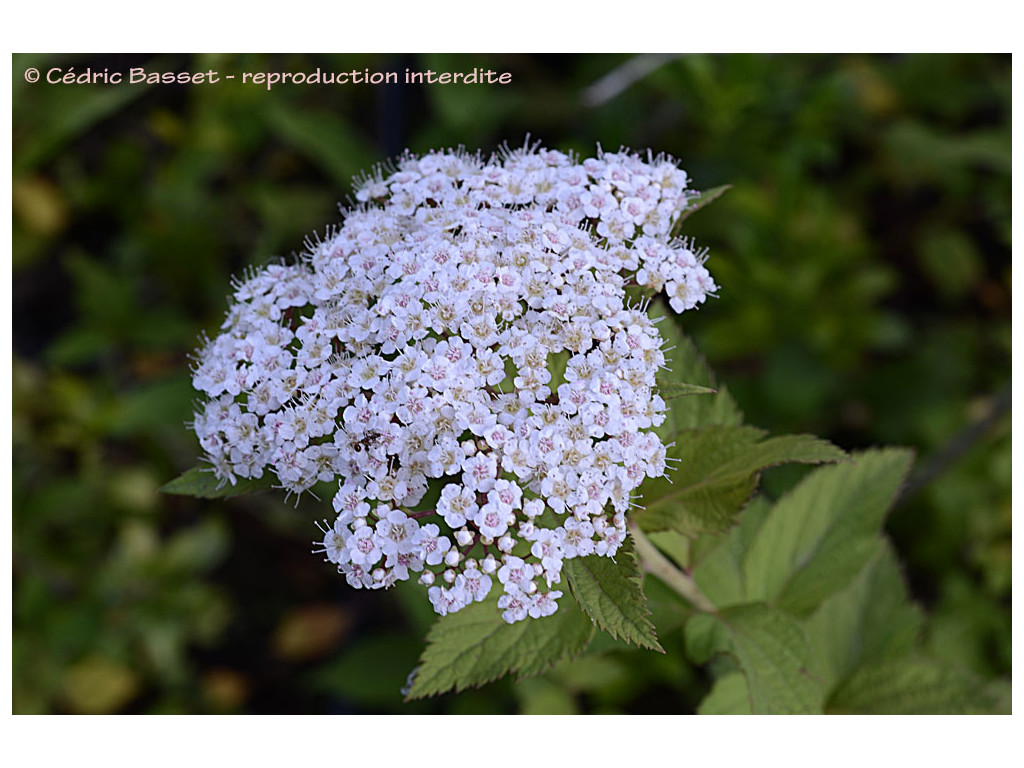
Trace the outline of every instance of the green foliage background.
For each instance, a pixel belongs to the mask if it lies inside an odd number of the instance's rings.
[[[912,596],[925,609],[924,642],[929,654],[984,682],[1010,676],[1010,372],[1010,57],[993,55],[685,56],[667,61],[614,95],[595,98],[594,84],[634,58],[627,55],[536,56],[338,55],[14,56],[13,680],[14,712],[667,712],[694,712],[713,685],[708,669],[692,664],[667,589],[649,578],[648,593],[664,654],[617,648],[561,664],[539,677],[403,704],[399,690],[419,657],[433,614],[417,587],[357,593],[308,550],[327,509],[307,499],[295,508],[273,494],[212,501],[160,495],[158,487],[195,463],[198,447],[185,425],[192,414],[187,355],[222,319],[232,274],[300,249],[305,235],[335,221],[354,174],[401,151],[462,144],[487,151],[530,135],[554,147],[592,153],[596,144],[669,152],[679,158],[701,190],[732,183],[729,194],[688,221],[687,232],[709,249],[720,296],[681,322],[753,425],[778,433],[814,433],[850,450],[893,444],[917,450],[917,470],[886,523]],[[144,66],[150,71],[467,70],[476,66],[514,73],[510,86],[243,86],[236,80],[213,85],[66,86],[24,82],[24,68],[73,67],[76,72]],[[808,470],[788,467],[767,472],[762,487],[776,497]],[[727,709],[737,675],[717,675],[716,701]],[[856,679],[844,700],[857,702]]]

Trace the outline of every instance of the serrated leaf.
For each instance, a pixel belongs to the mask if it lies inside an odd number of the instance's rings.
[[[596,555],[566,560],[563,565],[563,572],[567,577],[572,594],[582,609],[601,629],[617,639],[664,653],[656,634],[641,586],[641,577],[631,539],[627,538],[614,559]]]
[[[750,695],[746,680],[743,674],[739,672],[730,672],[717,679],[709,693],[698,707],[697,713],[703,715],[752,715]]]
[[[751,710],[753,714],[813,714],[822,712],[824,693],[823,684],[809,672],[810,653],[806,638],[801,628],[788,614],[760,603],[729,607],[716,614],[700,613],[691,618],[685,629],[687,653],[695,662],[703,664],[719,653],[725,653],[734,658],[741,668],[749,690]]]
[[[263,491],[273,487],[277,479],[269,472],[259,479],[237,478],[234,485],[218,481],[212,471],[194,467],[160,488],[161,493],[190,496],[203,499],[225,498]]]
[[[725,425],[739,425],[742,421],[742,414],[726,387],[716,385],[713,374],[691,340],[680,329],[678,316],[663,307],[659,301],[651,304],[649,313],[652,318],[661,318],[657,323],[658,330],[664,340],[664,350],[667,370],[658,377],[659,386],[663,387],[672,383],[706,387],[716,392],[699,398],[688,398],[674,401],[666,416],[666,420],[654,430],[664,441],[670,442],[679,431],[716,424]]]
[[[760,471],[768,467],[788,462],[815,463],[840,460],[846,457],[845,452],[828,442],[808,435],[790,435],[764,439],[766,432],[753,427],[711,426],[681,433],[667,453],[670,458],[679,460],[678,468],[666,476],[649,480],[642,487],[644,509],[636,513],[635,519],[644,531],[675,530],[690,537],[723,531],[735,524],[737,516],[756,489]]]
[[[967,714],[1008,713],[1009,701],[1002,686],[986,686],[967,672],[955,669],[931,659],[910,657],[904,659],[878,663],[861,668],[829,698],[827,709],[828,713],[851,714]]]
[[[709,205],[720,197],[733,186],[728,184],[703,191],[698,195],[682,213],[677,221],[673,231],[678,232],[679,224],[691,215]]]
[[[415,699],[480,686],[511,673],[524,677],[540,674],[558,661],[577,655],[586,648],[594,632],[594,626],[571,599],[561,598],[555,615],[538,619],[528,619],[510,625],[504,622],[497,607],[498,590],[492,590],[492,595],[485,601],[473,604],[456,613],[441,617],[431,628],[408,698]]]
[[[668,381],[664,381],[659,378],[657,382],[658,393],[666,402],[683,396],[707,394],[717,394],[716,390],[712,388],[700,385]]]
[[[883,519],[910,468],[912,453],[901,448],[857,453],[850,462],[816,470],[774,506],[751,545],[744,562],[744,579],[748,599],[769,602],[799,615],[810,613],[828,596],[845,587],[876,553]]]
[[[811,645],[814,667],[829,687],[833,687],[862,665],[909,655],[915,646],[923,625],[923,615],[920,609],[908,600],[906,588],[894,554],[886,543],[878,542],[876,555],[847,588],[830,596],[804,624]]]

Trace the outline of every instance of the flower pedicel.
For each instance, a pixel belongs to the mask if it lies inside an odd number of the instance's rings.
[[[484,159],[458,150],[402,157],[395,171],[364,178],[341,226],[315,239],[297,264],[268,266],[239,280],[221,333],[197,354],[193,385],[207,396],[192,424],[218,479],[232,483],[271,471],[288,492],[301,493],[320,481],[337,485],[334,524],[325,521],[320,549],[354,587],[382,588],[417,575],[438,614],[451,613],[500,589],[499,607],[507,623],[556,611],[563,560],[587,555],[614,556],[625,537],[630,498],[644,478],[665,474],[665,446],[652,430],[665,419],[666,403],[657,393],[655,375],[665,364],[663,341],[643,306],[626,298],[630,284],[665,294],[677,313],[697,306],[717,287],[688,243],[670,239],[673,226],[693,198],[686,174],[669,158],[603,152],[581,162],[558,151],[525,148]]]

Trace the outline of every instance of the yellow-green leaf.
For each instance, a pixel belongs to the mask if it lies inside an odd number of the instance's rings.
[[[749,689],[744,675],[739,672],[730,672],[717,679],[709,693],[698,707],[697,713],[704,715],[751,715],[751,705]]]
[[[920,608],[909,601],[895,555],[886,543],[879,542],[876,555],[848,586],[826,599],[804,625],[812,647],[815,670],[819,672],[829,686],[833,687],[863,665],[906,656],[913,651],[922,630],[923,616]]]
[[[816,470],[774,506],[752,542],[744,560],[744,574],[748,600],[765,600],[800,615],[811,613],[826,597],[847,586],[876,553],[883,520],[910,467],[913,453],[904,449],[888,449],[856,453],[850,462]]]
[[[696,663],[706,663],[717,653],[724,653],[734,658],[741,668],[749,690],[752,714],[821,714],[825,694],[822,682],[812,675],[809,667],[810,653],[804,632],[790,615],[766,605],[757,603],[731,607],[714,614],[700,613],[691,618],[685,629],[687,653]]]

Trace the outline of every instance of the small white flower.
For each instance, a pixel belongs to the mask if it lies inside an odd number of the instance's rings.
[[[498,607],[503,610],[502,617],[505,622],[511,624],[527,618],[531,597],[520,593],[515,594],[503,594],[498,601]]]
[[[439,536],[439,527],[434,524],[428,524],[421,527],[418,540],[420,557],[429,565],[434,566],[440,564],[451,545],[449,539],[444,536]]]
[[[533,576],[533,567],[521,558],[513,556],[508,556],[504,564],[498,570],[497,575],[499,580],[504,586],[506,592],[513,594],[520,592],[528,593]]]
[[[557,599],[562,596],[562,592],[553,590],[545,593],[537,593],[531,596],[525,603],[529,616],[533,618],[539,618],[551,615],[557,610]]]
[[[365,569],[377,563],[380,559],[382,554],[373,530],[370,526],[365,526],[356,530],[354,534],[348,540],[349,558],[353,565],[357,565]]]
[[[465,582],[467,593],[471,595],[474,601],[482,601],[490,592],[492,584],[491,578],[483,573],[474,566],[466,569],[463,574]]]
[[[499,505],[489,502],[479,509],[473,521],[475,525],[482,535],[493,538],[501,537],[508,529],[509,525],[514,519],[511,510],[503,510]]]

